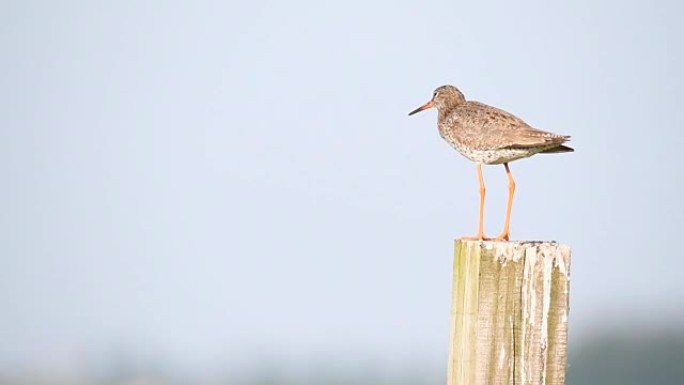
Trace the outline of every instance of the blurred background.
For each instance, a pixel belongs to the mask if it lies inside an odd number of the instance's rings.
[[[572,135],[573,154],[539,156],[510,164],[517,186],[512,222],[512,239],[557,240],[573,249],[568,384],[681,384],[684,377],[684,253],[678,243],[684,216],[684,175],[680,153],[684,144],[682,2],[673,1],[431,1],[325,2],[287,1],[6,1],[0,5],[0,384],[442,384],[446,381],[453,239],[477,231],[478,189],[475,166],[450,148],[438,135],[434,109],[408,118],[407,113],[427,101],[437,85],[455,84],[469,97],[509,110],[537,128]],[[486,233],[497,234],[502,226],[507,190],[503,166],[486,167]]]

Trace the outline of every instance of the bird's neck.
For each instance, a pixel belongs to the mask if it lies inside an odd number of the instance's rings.
[[[455,109],[456,108],[443,108],[438,111],[438,118],[441,122],[443,120],[452,113]]]

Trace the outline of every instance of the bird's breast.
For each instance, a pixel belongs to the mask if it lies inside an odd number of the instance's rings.
[[[454,148],[460,152],[466,151],[469,146],[464,139],[464,132],[459,132],[457,121],[451,121],[449,122],[443,122],[438,125],[440,136],[448,143]]]

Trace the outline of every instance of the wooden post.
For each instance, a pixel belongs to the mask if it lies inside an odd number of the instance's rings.
[[[563,385],[565,381],[569,292],[570,247],[552,242],[514,242],[456,241],[454,262],[448,380],[448,385]]]

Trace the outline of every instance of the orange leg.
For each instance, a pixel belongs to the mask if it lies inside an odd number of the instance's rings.
[[[477,170],[479,182],[480,201],[479,214],[479,220],[478,231],[477,235],[473,236],[468,236],[459,238],[462,240],[485,240],[490,239],[484,236],[483,220],[484,212],[485,191],[486,193],[484,181],[482,173],[482,168],[481,164],[477,164]]]
[[[512,206],[513,199],[515,188],[515,182],[513,178],[509,168],[508,163],[504,163],[504,164],[508,179],[508,184],[509,192],[505,220],[504,224],[504,228],[501,234],[493,239],[499,241],[504,240],[508,241],[510,234],[510,221]]]

